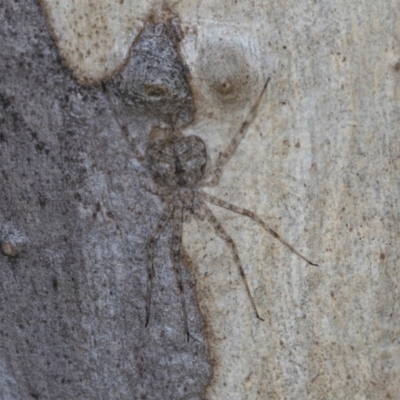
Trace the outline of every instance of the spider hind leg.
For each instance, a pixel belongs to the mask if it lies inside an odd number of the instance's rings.
[[[182,275],[180,266],[181,262],[182,236],[183,211],[182,207],[176,207],[173,216],[173,243],[172,247],[173,259],[173,267],[175,274],[177,282],[183,315],[184,323],[184,329],[187,337],[187,341],[189,341],[190,337],[188,326],[187,314],[186,305],[184,294],[184,289],[182,279]]]
[[[244,208],[239,207],[229,203],[225,201],[210,195],[204,192],[200,192],[200,194],[203,198],[209,202],[218,206],[242,215],[247,216],[263,228],[267,233],[271,234],[274,238],[278,240],[284,245],[292,252],[312,266],[318,266],[318,264],[312,262],[304,256],[285,240],[276,232],[271,228],[253,212]]]
[[[211,211],[204,202],[201,202],[200,212],[213,228],[216,233],[231,249],[235,263],[237,266],[246,290],[249,299],[256,316],[259,320],[264,321],[260,316],[253,297],[251,293],[239,254],[236,245],[232,239]]]
[[[146,306],[146,321],[145,326],[147,327],[149,324],[151,307],[152,287],[153,279],[155,275],[154,268],[154,247],[161,233],[170,219],[172,214],[174,210],[168,208],[164,212],[161,217],[159,221],[156,229],[154,233],[150,239],[148,245],[148,279],[147,283]]]

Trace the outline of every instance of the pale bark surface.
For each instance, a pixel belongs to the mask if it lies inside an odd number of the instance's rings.
[[[11,1],[1,6],[0,147],[1,167],[0,216],[3,251],[0,255],[0,394],[5,399],[43,398],[118,399],[364,399],[397,398],[400,391],[400,335],[399,204],[400,36],[399,1],[353,2],[252,2],[186,2],[162,11],[154,3],[98,1],[96,9],[85,3],[68,9],[66,0],[45,8],[59,47],[57,51],[37,3]],[[230,251],[206,223],[187,222],[183,241],[191,260],[184,281],[192,341],[185,343],[179,294],[171,264],[171,227],[162,235],[156,251],[157,272],[150,327],[144,328],[145,310],[147,245],[165,205],[142,187],[149,179],[149,170],[139,165],[119,128],[100,87],[77,84],[99,82],[122,69],[129,47],[151,13],[154,22],[179,15],[183,37],[179,45],[183,63],[188,65],[190,90],[196,104],[192,122],[182,132],[200,136],[207,145],[211,163],[232,138],[268,76],[272,79],[256,120],[227,167],[220,184],[208,193],[252,210],[320,267],[309,266],[245,217],[212,208],[238,246],[255,300],[265,322],[256,320]],[[116,82],[108,83],[122,118],[143,150],[152,125],[161,122],[149,111],[131,113]],[[58,50],[72,71],[62,68]]]

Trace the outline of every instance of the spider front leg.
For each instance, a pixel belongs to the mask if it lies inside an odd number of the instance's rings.
[[[129,131],[126,125],[122,124],[119,119],[119,115],[117,110],[111,98],[108,89],[103,82],[103,91],[105,94],[108,103],[113,113],[114,118],[118,125],[125,138],[130,145],[134,154],[135,158],[144,166],[146,161],[144,155],[140,151],[136,143],[136,140],[131,138]]]
[[[223,170],[223,168],[235,152],[241,141],[244,137],[247,132],[249,127],[256,117],[259,105],[266,91],[270,78],[268,78],[262,90],[243,123],[240,128],[231,141],[227,147],[223,152],[219,154],[214,167],[210,168],[205,174],[203,182],[200,186],[215,186],[219,183]]]
[[[164,229],[168,221],[169,221],[174,210],[169,208],[167,208],[162,215],[159,221],[156,229],[154,233],[150,239],[148,245],[148,280],[147,284],[146,307],[146,321],[145,326],[147,327],[149,323],[150,317],[151,302],[152,290],[152,285],[153,279],[155,275],[154,270],[154,247],[161,233]]]
[[[305,261],[309,264],[314,266],[318,266],[318,264],[313,263],[304,256],[299,252],[291,245],[279,236],[279,234],[272,229],[262,220],[253,212],[243,208],[238,207],[220,199],[210,195],[204,192],[199,192],[201,196],[206,200],[216,205],[239,214],[244,215],[248,217],[258,224],[262,226],[264,230],[270,234],[278,240],[288,248],[295,254]]]
[[[214,215],[204,202],[201,202],[200,212],[203,212],[203,215],[210,224],[214,229],[217,235],[224,240],[227,245],[231,248],[233,255],[234,261],[238,267],[240,275],[242,279],[248,296],[257,318],[264,321],[260,316],[250,290],[243,267],[239,255],[237,248],[233,240],[225,230],[221,224]],[[199,216],[197,213],[195,215]]]

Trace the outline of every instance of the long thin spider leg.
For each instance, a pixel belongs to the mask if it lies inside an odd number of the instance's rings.
[[[119,115],[117,110],[111,98],[108,90],[104,83],[103,84],[103,90],[105,94],[108,103],[114,115],[114,118],[118,125],[125,138],[131,146],[132,149],[136,159],[143,165],[146,163],[145,157],[139,150],[136,144],[134,139],[132,139],[129,133],[127,126],[122,124],[119,119]]]
[[[150,180],[149,180],[141,176],[140,175],[139,180],[140,184],[143,189],[150,193],[159,197],[160,197],[165,200],[170,198],[171,197],[169,192],[167,191],[165,187],[160,186],[159,187],[154,179]]]
[[[232,139],[227,148],[223,152],[219,154],[214,167],[207,171],[205,175],[204,180],[201,186],[213,186],[217,185],[220,179],[225,165],[229,160],[236,150],[241,141],[244,137],[247,132],[249,127],[256,117],[258,108],[262,98],[266,91],[270,78],[268,78],[263,88],[256,101],[249,112],[249,113],[238,131]]]
[[[145,326],[147,327],[149,323],[150,317],[151,300],[152,292],[152,285],[153,279],[155,275],[154,270],[154,247],[161,233],[164,229],[168,221],[170,220],[173,209],[167,208],[162,215],[159,221],[156,229],[154,233],[150,239],[148,245],[148,279],[147,283],[146,306],[146,322]]]
[[[248,217],[263,227],[265,231],[266,231],[292,251],[295,254],[305,261],[309,264],[314,266],[318,266],[318,264],[313,263],[304,256],[299,252],[291,245],[286,241],[279,236],[279,234],[272,229],[262,220],[253,212],[248,210],[231,204],[225,201],[210,195],[204,192],[199,192],[200,196],[211,203],[239,214],[244,215]]]
[[[181,306],[183,311],[184,317],[184,327],[188,342],[190,337],[188,327],[187,315],[186,306],[184,295],[184,290],[182,280],[182,276],[180,267],[181,257],[182,233],[183,213],[183,209],[180,207],[176,207],[174,212],[173,219],[173,244],[172,248],[173,258],[173,268],[175,273],[179,291],[180,291]]]
[[[189,254],[183,245],[181,247],[181,257],[184,267],[189,270],[192,271],[191,266],[192,268],[192,261]]]
[[[222,238],[231,249],[233,254],[234,261],[238,267],[242,280],[243,280],[246,291],[257,318],[264,321],[260,316],[250,290],[243,267],[239,255],[237,248],[233,240],[225,230],[221,224],[214,215],[204,202],[201,202],[201,209],[205,215],[205,217],[214,229],[217,235]]]

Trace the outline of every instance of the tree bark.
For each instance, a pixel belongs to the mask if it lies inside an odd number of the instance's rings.
[[[1,58],[0,91],[0,276],[0,399],[300,399],[396,398],[400,390],[399,303],[399,178],[399,46],[398,1],[313,3],[301,1],[244,4],[229,2],[189,2],[174,5],[102,1],[78,5],[43,1],[43,7],[30,0],[10,1],[0,5]],[[142,151],[172,114],[184,136],[197,135],[207,144],[209,166],[213,164],[241,126],[268,77],[272,78],[248,132],[224,169],[220,185],[205,191],[235,205],[250,209],[318,267],[307,264],[249,218],[209,206],[237,246],[250,289],[263,321],[256,319],[232,252],[205,221],[185,220],[182,271],[190,340],[186,341],[180,295],[172,263],[172,226],[168,223],[155,248],[155,274],[149,326],[145,327],[149,242],[166,207],[162,198],[147,191],[152,176],[149,165],[140,162],[135,151]],[[148,54],[140,45],[148,28],[154,37],[168,40]],[[141,68],[152,73],[141,80],[136,79]]]

